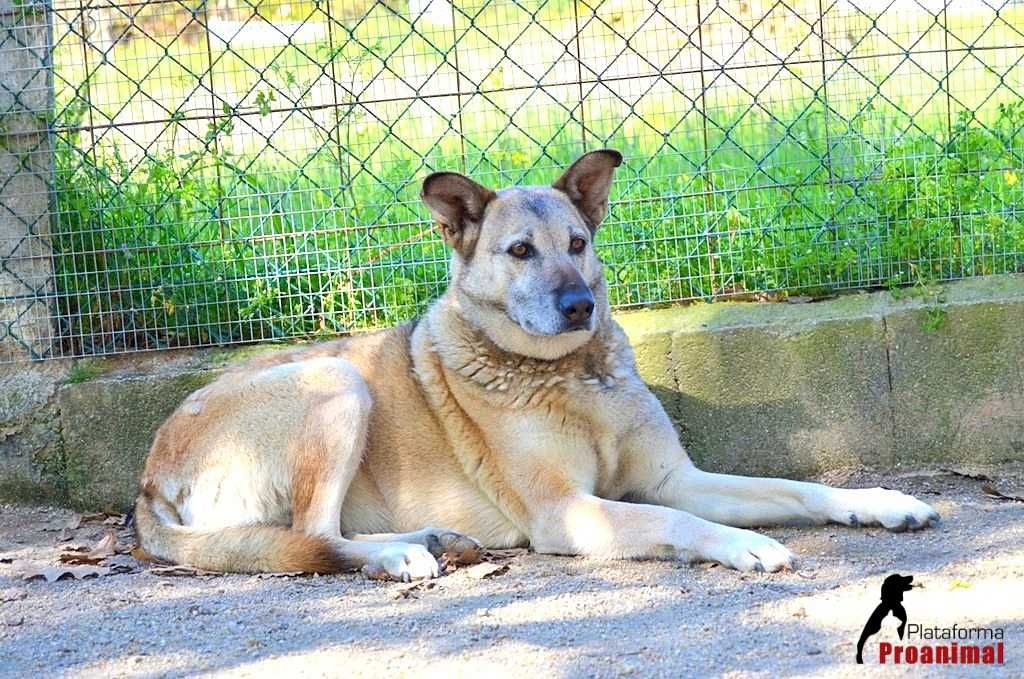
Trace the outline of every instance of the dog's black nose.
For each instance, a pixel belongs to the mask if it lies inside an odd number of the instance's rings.
[[[586,286],[580,285],[572,285],[559,292],[557,302],[559,310],[566,319],[574,326],[583,326],[590,318],[594,309],[594,299],[592,294]]]

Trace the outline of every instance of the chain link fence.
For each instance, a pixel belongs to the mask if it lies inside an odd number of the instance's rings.
[[[52,0],[3,1],[4,38],[0,80],[2,207],[0,222],[0,362],[325,335],[383,326],[414,316],[444,288],[447,255],[418,201],[419,182],[433,169],[459,170],[490,186],[549,182],[582,150],[611,145],[626,155],[598,241],[616,307],[689,300],[779,294],[819,295],[854,287],[896,286],[1024,269],[1024,5],[1007,0],[890,1],[528,0]]]

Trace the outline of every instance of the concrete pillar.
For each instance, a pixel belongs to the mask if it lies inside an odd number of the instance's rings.
[[[48,126],[53,108],[51,60],[52,46],[50,5],[36,0],[0,0],[0,364],[27,358],[39,358],[51,355],[54,349],[53,299],[55,295],[49,218],[53,161]]]

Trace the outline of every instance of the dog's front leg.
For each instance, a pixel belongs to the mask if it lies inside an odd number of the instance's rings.
[[[535,551],[542,553],[580,555],[607,558],[672,558],[688,561],[714,561],[742,571],[773,571],[795,567],[795,560],[789,550],[770,538],[749,531],[716,524],[679,510],[658,506],[612,501],[581,493],[557,498],[539,507],[531,524],[531,544]]]
[[[820,484],[773,478],[756,478],[704,472],[691,465],[680,465],[670,471],[656,484],[650,500],[690,511],[702,517],[729,525],[749,527],[805,523],[819,524],[836,523],[852,526],[880,525],[891,531],[916,530],[940,519],[938,513],[927,504],[898,491],[881,488],[851,489],[834,488]]]
[[[695,467],[689,459],[667,416],[651,395],[650,416],[624,438],[623,447],[631,478],[627,492],[637,499],[686,511],[708,520],[732,526],[751,527],[799,523],[859,525],[880,525],[892,531],[920,529],[939,519],[937,512],[927,504],[900,492],[883,488],[851,489],[834,488],[820,484],[773,478],[757,478],[705,472]]]

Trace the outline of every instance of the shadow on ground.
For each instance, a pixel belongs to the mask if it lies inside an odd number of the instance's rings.
[[[906,606],[912,622],[933,625],[1005,625],[1008,674],[1023,673],[1024,630],[1016,603],[1024,598],[1024,504],[1000,502],[981,494],[978,482],[943,472],[885,476],[886,485],[912,492],[933,503],[946,517],[939,529],[897,536],[877,529],[790,528],[767,531],[798,553],[804,566],[798,574],[746,575],[707,565],[689,566],[668,562],[602,562],[528,554],[514,560],[507,574],[480,581],[458,572],[402,596],[408,585],[374,583],[353,575],[262,579],[246,576],[164,578],[144,573],[85,581],[22,582],[15,573],[24,561],[51,562],[59,549],[51,533],[40,530],[62,511],[5,507],[0,522],[0,549],[18,560],[0,567],[0,653],[6,675],[31,675],[44,671],[86,675],[161,676],[209,672],[243,675],[301,671],[306,675],[375,675],[405,671],[458,676],[487,672],[513,676],[730,675],[860,676],[852,660],[857,634],[877,601],[879,584],[891,572],[910,573],[924,586],[907,594]],[[867,658],[876,659],[878,641],[896,641],[892,618],[869,644]],[[1008,488],[1021,483],[1021,470],[1005,468],[993,473]],[[844,485],[873,485],[883,479],[866,473],[846,477]],[[934,671],[948,677],[948,667]]]

